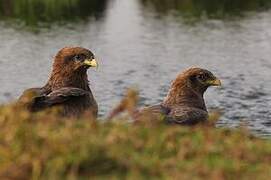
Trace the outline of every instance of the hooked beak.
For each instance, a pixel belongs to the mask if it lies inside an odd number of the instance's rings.
[[[97,63],[96,59],[85,59],[83,63],[88,66],[93,67],[98,67],[98,63]]]
[[[217,78],[216,78],[213,80],[208,81],[208,84],[211,86],[221,86],[222,85],[221,80],[220,80]]]

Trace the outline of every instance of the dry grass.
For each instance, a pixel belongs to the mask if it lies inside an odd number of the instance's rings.
[[[61,118],[49,111],[35,114],[31,114],[17,106],[2,106],[0,110],[0,179],[87,179],[91,178],[104,179],[145,179],[149,178],[176,179],[271,179],[271,141],[256,138],[241,130],[234,130],[220,129],[209,126],[186,127],[176,126],[167,126],[160,122],[146,121],[146,123],[134,124],[121,121],[107,122],[90,120],[86,118],[76,120]]]

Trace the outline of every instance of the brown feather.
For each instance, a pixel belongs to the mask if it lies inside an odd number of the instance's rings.
[[[198,80],[199,75],[205,75],[208,77],[205,81],[215,79],[215,76],[210,72],[206,70],[199,68],[191,68],[181,73],[177,77],[172,83],[169,91],[163,102],[157,105],[152,106],[142,109],[138,114],[136,119],[140,121],[140,114],[144,115],[143,114],[147,112],[155,115],[160,114],[159,117],[163,117],[168,123],[181,124],[190,124],[188,125],[196,124],[203,121],[206,121],[208,117],[208,114],[203,95],[204,93],[210,85]]]
[[[178,75],[176,79],[174,80],[168,93],[162,104],[167,107],[182,106],[194,107],[206,110],[205,102],[204,101],[203,94],[207,88],[203,87],[199,87],[193,84],[193,83],[190,78],[198,74],[203,70],[199,68],[191,68]]]
[[[96,119],[98,111],[98,106],[90,89],[87,76],[87,71],[88,67],[79,62],[71,60],[74,55],[80,54],[84,54],[88,58],[94,56],[90,51],[84,48],[78,47],[67,47],[60,50],[57,54],[54,60],[52,72],[48,81],[44,87],[40,88],[32,88],[25,91],[26,92],[32,91],[36,92],[36,96],[33,97],[28,105],[30,111],[39,111],[51,107],[61,107],[63,110],[63,116],[79,116],[83,115],[86,111],[91,112],[92,116]],[[19,98],[24,100],[25,93]],[[83,91],[87,93],[82,94]]]

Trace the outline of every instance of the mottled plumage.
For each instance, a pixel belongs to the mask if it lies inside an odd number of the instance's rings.
[[[39,111],[47,108],[54,107],[61,107],[63,116],[81,116],[86,112],[90,112],[93,117],[96,118],[98,111],[98,107],[93,95],[89,87],[87,76],[87,69],[90,67],[96,67],[97,65],[96,61],[92,52],[87,49],[79,47],[67,47],[60,50],[57,54],[54,60],[52,73],[46,85],[41,88],[32,88],[25,90],[19,101],[24,101],[27,99],[26,105],[28,109],[33,112]]]
[[[142,109],[137,116],[138,120],[141,114],[150,113],[150,114],[160,118],[164,118],[168,123],[189,125],[196,124],[203,121],[207,120],[208,116],[208,112],[204,100],[203,95],[209,86],[217,86],[221,85],[220,80],[217,79],[212,73],[207,70],[199,68],[190,68],[177,76],[177,77],[173,82],[167,96],[162,103]]]

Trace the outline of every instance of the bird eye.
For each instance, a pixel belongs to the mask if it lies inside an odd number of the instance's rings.
[[[79,61],[81,60],[81,56],[79,55],[75,55],[73,59]]]
[[[198,77],[199,80],[204,81],[207,79],[207,75],[205,74],[199,74]]]
[[[73,59],[74,60],[78,61],[82,61],[86,59],[86,56],[83,54],[78,54],[74,56]]]

